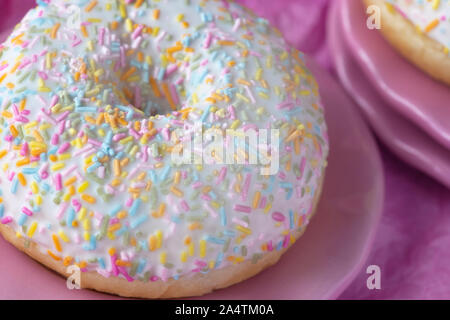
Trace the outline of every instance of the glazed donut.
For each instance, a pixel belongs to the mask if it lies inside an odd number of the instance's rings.
[[[367,6],[374,5],[378,6],[381,10],[381,31],[384,36],[398,52],[415,65],[435,79],[450,85],[450,1],[446,0],[363,0]]]
[[[279,32],[247,9],[233,2],[208,0],[78,0],[37,0],[38,6],[30,10],[1,47],[0,74],[1,120],[0,177],[1,181],[0,230],[7,241],[50,268],[65,276],[71,275],[67,267],[76,266],[81,270],[81,287],[130,297],[163,298],[199,295],[242,281],[274,263],[302,234],[313,214],[320,195],[329,150],[326,125],[316,82],[306,67],[303,55],[286,44]],[[220,158],[218,148],[205,152],[201,163],[196,149],[182,162],[176,157],[187,150],[187,142],[209,130],[221,133],[230,131],[237,136],[226,136],[223,149],[236,151],[229,162]],[[216,140],[212,136],[200,141],[202,150]],[[263,142],[263,130],[271,131],[271,144]],[[252,163],[252,146],[257,148],[257,161]],[[251,143],[251,133],[258,138],[257,146]]]

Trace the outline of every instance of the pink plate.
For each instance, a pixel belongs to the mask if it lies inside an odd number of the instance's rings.
[[[410,122],[391,109],[388,104],[375,89],[359,67],[354,61],[353,53],[346,44],[346,39],[343,35],[343,28],[339,13],[341,2],[336,1],[331,10],[328,23],[329,37],[329,43],[332,50],[336,69],[340,79],[344,86],[361,107],[371,125],[383,142],[405,161],[433,177],[450,188],[450,151],[433,140]]]
[[[369,30],[366,26],[366,15],[361,1],[338,0],[338,11],[344,30],[343,34],[351,51],[371,83],[392,108],[412,122],[445,147],[450,150],[450,87],[432,79],[397,53],[382,36],[378,30]]]
[[[317,214],[305,234],[283,257],[279,263],[249,280],[229,288],[218,291],[201,298],[214,299],[336,299],[355,277],[363,266],[370,249],[382,210],[384,190],[384,178],[378,148],[369,130],[365,124],[351,99],[344,93],[344,89],[311,60],[309,64],[318,80],[327,114],[331,147],[331,153],[322,197]],[[67,290],[64,279],[35,262],[0,238],[0,299],[102,299],[114,297],[85,290]]]

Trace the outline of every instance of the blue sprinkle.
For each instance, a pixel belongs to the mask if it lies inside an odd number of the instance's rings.
[[[130,222],[130,227],[133,229],[137,227],[143,223],[148,219],[148,215],[145,214],[135,219]]]
[[[145,268],[145,267],[147,263],[147,261],[143,259],[140,259],[137,270],[137,273],[142,273]]]
[[[116,215],[121,209],[121,205],[117,205],[115,208],[113,208],[109,214],[111,217],[117,216]]]
[[[19,226],[23,226],[25,223],[28,217],[27,215],[22,213],[20,217],[19,216],[18,224]]]
[[[161,175],[161,181],[164,181],[167,177],[171,169],[171,167],[170,166],[166,166],[163,171]]]
[[[102,258],[98,258],[98,262],[100,265],[101,269],[106,269],[106,265],[104,259]]]
[[[66,223],[68,227],[71,227],[73,222],[75,218],[75,210],[72,208],[70,208],[66,218]]]
[[[226,244],[225,243],[225,240],[217,238],[217,237],[208,236],[206,239],[206,241],[217,244],[222,245]]]
[[[0,205],[0,218],[2,218],[4,214],[4,205],[2,202]]]
[[[132,216],[136,215],[138,209],[142,201],[139,197],[138,199],[134,200],[134,201],[131,207],[129,212],[130,216]]]
[[[11,193],[14,194],[17,192],[18,185],[18,181],[17,177],[15,177],[12,182],[11,189]]]
[[[227,217],[225,212],[225,208],[223,207],[222,206],[219,210],[221,219],[221,224],[224,226],[228,225],[227,224]]]
[[[289,217],[290,225],[290,229],[293,229],[294,227],[294,215],[292,210],[289,210]]]

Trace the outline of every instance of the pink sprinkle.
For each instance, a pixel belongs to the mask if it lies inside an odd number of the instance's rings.
[[[203,183],[199,181],[196,182],[191,186],[195,189],[199,188],[203,186]]]
[[[20,151],[20,155],[22,156],[26,156],[28,153],[28,144],[26,141],[22,146]]]
[[[70,148],[70,143],[68,142],[63,143],[61,146],[60,146],[58,150],[58,154],[62,154]]]
[[[59,141],[59,135],[56,133],[52,136],[51,140],[51,144],[53,145],[57,145]]]
[[[78,212],[80,211],[82,206],[80,202],[76,199],[74,199],[72,200],[72,204],[75,208],[75,211]]]
[[[245,178],[243,189],[241,195],[241,197],[242,201],[246,201],[251,180],[251,175],[250,173],[246,175],[246,180]]]
[[[117,257],[116,254],[115,254],[110,257],[111,263],[112,271],[114,275],[114,276],[118,276],[119,274],[119,270],[116,264]]]
[[[186,201],[184,200],[182,200],[180,204],[181,208],[185,211],[186,211],[186,212],[190,210],[190,208]]]
[[[27,207],[23,207],[22,210],[22,212],[28,216],[32,216],[33,214],[33,212],[29,209]]]
[[[3,218],[1,221],[2,224],[7,224],[13,221],[12,217],[6,216],[8,217]]]
[[[287,235],[285,235],[283,243],[283,248],[285,248],[289,245],[290,239],[290,237],[288,233]]]
[[[239,205],[238,204],[234,205],[234,210],[239,212],[250,213],[251,213],[252,210],[251,207],[243,205]]]
[[[227,167],[222,167],[222,168],[217,179],[216,184],[221,184],[224,179],[227,173]]]
[[[100,28],[99,33],[99,44],[102,46],[104,43],[105,28]]]
[[[127,272],[125,268],[123,267],[117,267],[117,268],[122,275],[126,278],[128,282],[133,282],[134,280]]]
[[[68,202],[64,202],[60,207],[58,211],[56,217],[58,218],[56,219],[61,219],[63,216],[65,212],[69,206],[69,203]]]
[[[211,32],[208,32],[203,46],[206,50],[207,49],[210,47],[212,40],[212,36]]]
[[[54,180],[55,184],[55,190],[58,191],[62,190],[62,177],[60,173],[57,173],[55,176]]]
[[[285,216],[282,213],[278,212],[273,212],[272,214],[272,218],[276,221],[281,222],[285,220]]]

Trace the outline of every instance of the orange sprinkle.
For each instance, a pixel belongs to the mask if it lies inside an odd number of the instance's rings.
[[[10,127],[10,131],[13,136],[13,137],[17,137],[18,135],[18,131],[14,125],[11,125]]]
[[[112,30],[116,30],[119,25],[118,21],[114,21],[112,22],[111,23],[111,28]]]
[[[162,83],[162,88],[165,96],[168,101],[170,106],[173,109],[171,110],[176,110],[177,108],[177,107],[172,97],[168,86],[167,83]]]
[[[439,19],[435,18],[437,19],[435,19],[428,24],[425,28],[425,32],[427,32],[427,33],[434,29],[434,28],[438,26],[439,22]]]
[[[98,1],[96,0],[91,1],[87,6],[86,5],[85,12],[90,12],[98,3]]]
[[[52,39],[55,39],[57,35],[57,33],[60,27],[60,23],[55,24],[52,28],[51,33],[50,35]]]
[[[65,267],[66,265],[66,267],[70,265],[72,263],[73,259],[71,256],[68,256],[64,258],[63,263]]]
[[[123,81],[130,77],[136,70],[136,67],[132,66],[134,67],[132,67],[126,72],[122,75],[121,80]]]
[[[114,159],[113,162],[113,167],[114,173],[116,177],[121,175],[121,170],[120,163],[119,159]]]
[[[25,176],[24,177],[23,173],[19,172],[17,176],[19,181],[22,186],[26,186],[27,182]]]
[[[30,159],[29,158],[25,158],[23,159],[22,159],[16,162],[16,166],[19,166],[17,167],[21,166],[26,165],[30,163]]]
[[[135,4],[135,8],[139,8],[141,6],[144,1],[145,0],[137,0]]]
[[[87,38],[88,36],[89,38],[89,35],[85,25],[81,25],[81,29],[83,36]]]
[[[155,236],[153,235],[152,234],[149,238],[148,242],[148,246],[150,251],[153,251],[157,249],[157,240]]]
[[[219,45],[226,46],[231,46],[235,44],[235,42],[234,41],[224,40],[219,40],[218,43]]]
[[[153,18],[156,20],[158,20],[160,16],[160,11],[159,9],[155,9],[154,11],[153,9]]]
[[[62,248],[60,243],[59,240],[59,239],[56,234],[54,234],[52,235],[52,239],[54,243],[54,245],[55,247],[58,252],[62,252]]]
[[[83,200],[87,202],[92,204],[96,203],[96,199],[93,197],[87,194],[83,194],[81,197]]]
[[[153,92],[155,96],[155,97],[159,98],[161,97],[161,93],[156,80],[155,78],[151,77],[150,80],[150,84],[152,88]]]
[[[175,195],[178,197],[180,197],[180,198],[184,196],[184,193],[180,190],[174,186],[171,186],[170,191]]]
[[[52,251],[48,250],[47,251],[48,255],[50,255],[54,260],[59,261],[61,260],[61,257],[58,256],[53,253]]]
[[[0,160],[2,158],[8,153],[7,150],[1,150],[0,153]]]
[[[132,263],[131,265],[131,262],[122,260],[117,260],[116,263],[117,266],[122,267],[131,267]]]

